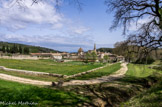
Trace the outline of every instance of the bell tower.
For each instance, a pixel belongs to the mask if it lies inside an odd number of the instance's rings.
[[[96,52],[96,44],[94,44],[94,52]]]

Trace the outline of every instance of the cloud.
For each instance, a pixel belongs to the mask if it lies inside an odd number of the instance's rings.
[[[6,0],[5,2],[4,0],[0,6],[0,22],[1,26],[4,26],[10,29],[19,29],[24,28],[31,24],[48,24],[52,26],[52,28],[58,28],[62,27],[62,23],[64,20],[64,18],[62,14],[57,12],[53,5],[48,3],[49,2],[42,2],[44,1],[37,3],[39,4],[33,4],[32,6],[32,0],[23,0],[20,5],[16,4],[15,5],[16,0]]]
[[[22,0],[20,6],[16,3],[15,5],[16,0],[5,0],[0,2],[0,27],[5,28],[9,29],[7,30],[5,29],[4,34],[0,34],[0,41],[12,42],[42,46],[63,51],[77,51],[79,47],[81,47],[85,50],[92,49],[89,47],[93,46],[94,41],[93,40],[92,36],[88,32],[91,28],[84,26],[77,21],[76,25],[75,21],[67,18],[62,14],[57,12],[53,4],[55,0],[51,0],[49,1],[43,0],[37,4],[32,5],[32,0]],[[57,29],[60,28],[62,29]],[[13,31],[15,32],[10,32]]]
[[[90,30],[90,28],[84,26],[80,26],[78,27],[70,27],[70,32],[75,34],[79,34],[80,35]]]
[[[93,46],[94,42],[92,39],[88,38],[88,35],[80,36],[81,37],[73,36],[68,36],[68,37],[56,35],[36,35],[32,36],[24,35],[23,36],[19,35],[12,33],[14,34],[0,34],[1,39],[0,40],[1,41],[13,42],[26,44],[35,45],[46,47],[62,51],[74,52],[74,51],[76,52],[80,46],[81,47],[85,49],[84,50],[92,49],[90,48]]]

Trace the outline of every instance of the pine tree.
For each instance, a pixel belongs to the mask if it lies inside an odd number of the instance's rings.
[[[29,49],[30,48],[26,47],[24,49],[24,54],[29,54]]]
[[[6,48],[7,53],[10,53],[10,48],[9,50],[8,44]]]
[[[19,47],[19,53],[22,54],[22,48],[20,44]]]
[[[6,51],[5,46],[2,46],[2,52],[5,53]]]
[[[18,48],[16,44],[15,43],[11,49],[11,53],[18,53]]]
[[[14,44],[14,53],[18,53],[18,48],[16,44]]]

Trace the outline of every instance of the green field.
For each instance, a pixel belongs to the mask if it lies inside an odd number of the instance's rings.
[[[25,103],[26,102],[33,102],[38,104],[32,106],[42,107],[46,107],[61,106],[67,107],[68,106],[75,106],[79,103],[81,103],[88,98],[84,97],[83,97],[72,92],[67,92],[56,89],[51,89],[47,87],[45,89],[45,87],[43,88],[30,85],[27,85],[13,82],[5,81],[0,79],[0,101],[3,102],[3,101],[7,103],[10,102],[17,103],[21,101]],[[6,107],[10,106],[8,107],[32,107],[30,106],[32,105],[6,105],[0,104],[0,106]]]
[[[59,63],[55,62],[52,60],[21,60],[5,59],[0,59],[0,66],[4,66],[8,68],[18,69],[25,70],[36,71],[41,72],[56,73],[56,74],[71,75],[76,74],[81,72],[85,72],[85,71],[93,69],[99,67],[103,66],[104,65],[99,63],[91,64],[85,64],[81,62],[73,62]]]
[[[126,74],[128,76],[141,77],[146,77],[152,74],[155,70],[154,69],[150,69],[149,66],[150,65],[144,65],[140,64],[142,65],[138,64],[128,64],[128,70]]]
[[[0,70],[0,73],[11,75],[13,76],[25,78],[35,80],[47,81],[51,81],[49,82],[54,81],[58,81],[58,79],[62,78],[60,77],[56,77],[45,75],[34,75],[22,73],[19,72],[7,71]]]
[[[90,73],[77,77],[73,78],[70,79],[84,80],[90,79],[98,77],[100,77],[104,76],[109,75],[115,72],[121,68],[120,63],[116,63],[118,64],[114,64],[103,68],[95,71],[94,72],[90,72]]]

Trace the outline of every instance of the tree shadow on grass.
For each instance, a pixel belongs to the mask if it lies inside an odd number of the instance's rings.
[[[105,83],[94,85],[75,86],[68,86],[63,89],[68,91],[72,91],[76,92],[79,96],[80,94],[85,96],[89,99],[89,103],[87,100],[84,104],[86,104],[86,106],[91,106],[95,107],[101,106],[110,107],[119,106],[121,102],[124,102],[131,98],[131,97],[136,95],[143,91],[145,89],[147,89],[153,86],[157,82],[159,78],[155,76],[150,76],[146,78],[127,77],[125,77],[122,79],[117,80],[115,84],[113,86],[113,82],[109,83]],[[115,85],[116,84],[118,85]]]
[[[149,88],[153,85],[154,85],[155,82],[156,84],[159,78],[156,76],[151,76],[144,78],[139,78],[131,76],[125,76],[127,77],[117,80],[120,82],[122,82],[130,84],[140,85],[144,87],[145,88]]]

